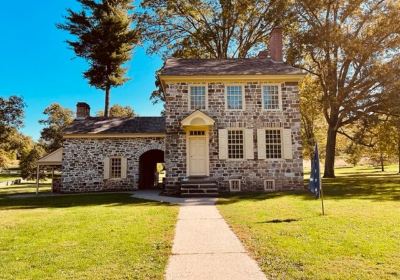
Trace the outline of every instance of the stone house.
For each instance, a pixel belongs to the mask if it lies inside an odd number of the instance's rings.
[[[61,192],[69,192],[131,190],[156,187],[160,178],[155,176],[157,163],[165,163],[164,191],[168,194],[215,194],[219,192],[252,191],[268,191],[303,188],[302,144],[301,140],[298,83],[304,76],[303,72],[284,63],[282,59],[282,34],[278,28],[271,37],[269,56],[262,51],[257,58],[237,59],[168,59],[159,75],[165,95],[165,117],[104,118],[90,117],[90,107],[84,103],[77,103],[77,118],[71,126],[65,130],[64,138]]]

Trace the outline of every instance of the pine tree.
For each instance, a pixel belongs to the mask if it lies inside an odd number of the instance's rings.
[[[139,32],[132,28],[135,19],[131,12],[133,8],[130,0],[77,0],[82,6],[82,10],[78,12],[67,9],[66,24],[58,24],[57,27],[68,32],[72,35],[76,37],[76,40],[68,40],[67,43],[74,51],[77,56],[87,60],[90,66],[88,70],[84,72],[84,77],[89,80],[89,84],[105,92],[105,117],[108,117],[109,109],[110,91],[112,87],[116,87],[122,85],[128,80],[126,76],[127,69],[123,65],[131,59],[132,50],[139,40]]]

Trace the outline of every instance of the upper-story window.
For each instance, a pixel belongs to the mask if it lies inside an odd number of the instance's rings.
[[[268,110],[280,110],[281,108],[281,99],[279,85],[265,85],[262,87],[263,101],[263,109]]]
[[[202,110],[206,109],[206,87],[204,86],[190,86],[190,91],[189,95],[190,101],[189,99],[190,105],[190,109],[193,110],[198,110],[196,109]]]
[[[244,106],[244,101],[242,89],[242,86],[227,86],[226,89],[226,95],[227,109],[230,110],[242,110]]]

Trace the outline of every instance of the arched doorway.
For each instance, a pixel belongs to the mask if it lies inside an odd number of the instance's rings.
[[[164,153],[162,150],[154,149],[155,150],[150,150],[142,154],[139,159],[139,189],[146,189],[157,188],[159,179],[157,175],[157,164],[159,170],[162,163],[164,163]]]

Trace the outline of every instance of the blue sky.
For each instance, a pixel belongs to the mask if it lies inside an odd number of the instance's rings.
[[[68,48],[65,41],[68,36],[67,32],[56,29],[55,24],[63,20],[67,8],[79,9],[79,7],[74,0],[51,0],[39,1],[24,0],[20,1],[6,1],[0,10],[0,96],[5,97],[12,95],[22,96],[27,104],[24,126],[21,131],[37,140],[40,135],[41,127],[37,121],[45,116],[41,113],[47,106],[55,102],[74,110],[77,102],[81,100],[90,104],[92,114],[102,109],[104,105],[104,92],[89,86],[87,82],[82,76],[83,71],[87,68],[85,61],[79,58],[75,58],[73,51]],[[127,66],[129,70],[128,76],[131,80],[121,87],[113,89],[111,93],[111,104],[131,105],[138,114],[144,116],[159,115],[162,109],[162,104],[153,105],[149,99],[150,93],[155,89],[154,82],[154,72],[163,65],[161,58],[155,55],[151,56],[147,55],[144,48],[136,48],[132,59]]]

